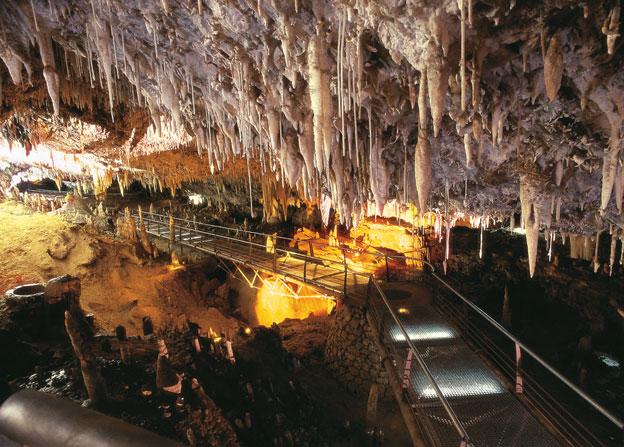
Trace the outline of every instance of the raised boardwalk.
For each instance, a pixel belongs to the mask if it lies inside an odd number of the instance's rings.
[[[133,214],[138,225],[142,221],[148,236],[168,241],[178,250],[194,250],[266,273],[280,275],[292,281],[312,285],[327,294],[367,308],[370,322],[375,326],[378,342],[389,358],[382,359],[403,388],[394,392],[402,411],[415,445],[446,446],[553,446],[562,445],[601,446],[622,445],[622,422],[601,407],[552,369],[540,358],[447,284],[433,272],[429,274],[414,269],[400,278],[411,282],[393,282],[391,274],[383,282],[375,278],[372,270],[355,269],[346,260],[326,259],[298,250],[298,245],[305,242],[233,228],[212,225],[150,213]],[[535,374],[565,395],[549,394],[531,374]],[[447,295],[436,293],[437,287],[432,287],[432,278],[438,279]],[[387,269],[388,257],[380,254],[379,264]],[[587,411],[587,420],[573,415],[576,410]],[[522,355],[530,357],[527,368],[519,361]]]

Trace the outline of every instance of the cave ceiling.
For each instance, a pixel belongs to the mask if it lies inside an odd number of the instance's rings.
[[[43,144],[65,152],[94,154],[122,169],[156,175],[159,159],[174,151],[187,154],[177,182],[199,180],[221,171],[234,159],[248,159],[257,178],[270,178],[287,185],[302,199],[330,198],[343,223],[350,225],[364,213],[380,212],[389,201],[414,202],[420,209],[439,208],[500,217],[521,211],[524,225],[558,226],[569,231],[589,231],[608,224],[622,225],[621,211],[624,180],[622,138],[624,111],[624,74],[619,1],[514,0],[350,1],[258,0],[4,0],[0,2],[0,119],[4,139],[33,148]]]

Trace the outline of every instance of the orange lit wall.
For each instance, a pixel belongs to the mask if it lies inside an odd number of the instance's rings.
[[[328,315],[335,305],[335,301],[317,294],[315,291],[305,286],[299,287],[291,284],[287,284],[278,279],[267,279],[258,290],[255,311],[259,325],[270,326],[274,323],[279,323],[289,318],[294,319],[300,319],[305,318],[312,314],[317,316]]]

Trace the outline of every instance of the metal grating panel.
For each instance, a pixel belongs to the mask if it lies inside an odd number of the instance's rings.
[[[501,384],[493,373],[463,344],[455,344],[457,345],[429,347],[420,349],[421,354],[443,394],[448,398],[455,398],[475,396],[484,396],[505,393],[506,389]],[[436,394],[434,389],[419,368],[412,368],[411,383],[418,399],[434,399]]]
[[[406,324],[405,327],[407,333],[410,340],[415,341],[422,341],[445,340],[451,339],[456,337],[455,331],[448,325],[439,323],[421,323],[419,324]],[[406,340],[405,335],[400,330],[398,326],[394,325],[389,330],[390,336],[393,341],[400,342],[405,342]]]
[[[553,447],[561,445],[546,430],[522,405],[511,393],[503,393],[483,399],[472,399],[468,401],[454,403],[453,408],[468,432],[474,445],[480,447],[507,447],[511,446],[528,447]],[[457,447],[457,436],[454,432],[446,414],[440,406],[423,409],[437,435],[441,446]]]

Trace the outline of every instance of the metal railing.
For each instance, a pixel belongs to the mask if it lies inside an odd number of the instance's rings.
[[[287,267],[277,259],[284,257],[303,261],[303,277],[296,278],[326,289],[332,287],[332,283],[327,284],[327,279],[338,274],[342,275],[342,290],[337,291],[346,294],[348,285],[347,274],[353,274],[365,279],[368,283],[368,290],[372,287],[378,293],[391,317],[398,325],[406,338],[419,367],[434,390],[436,399],[444,409],[459,437],[458,445],[470,446],[468,434],[431,374],[419,351],[409,339],[408,335],[389,303],[373,274],[359,271],[350,271],[346,261],[341,264],[334,259],[319,258],[281,248],[275,245],[272,253],[267,252],[266,243],[257,242],[258,238],[267,239],[275,236],[240,229],[200,223],[178,218],[172,218],[177,225],[173,226],[175,242],[181,246],[185,246],[223,256],[229,251],[228,258],[237,257],[234,261],[245,262],[257,267],[270,266],[274,272],[292,276],[292,272],[284,271]],[[169,217],[152,213],[143,213],[142,218],[147,232],[167,239],[171,228]],[[335,271],[320,276],[307,276],[306,267],[309,262],[320,263]],[[236,251],[234,257],[232,251],[235,247],[235,243],[247,247],[246,251]],[[388,255],[379,256],[384,262],[384,266],[387,266]],[[290,238],[279,237],[274,239],[290,242]],[[199,226],[213,231],[198,230]],[[138,222],[139,218],[138,214],[132,215]],[[414,404],[411,410],[416,411]]]
[[[389,304],[375,276],[385,277],[387,281],[397,278],[411,280],[422,277],[422,272],[416,267],[424,265],[426,274],[432,281],[435,305],[459,330],[465,338],[484,353],[486,357],[509,381],[520,400],[542,419],[545,424],[572,445],[605,446],[622,445],[624,422],[551,366],[540,356],[437,274],[435,267],[422,257],[391,256],[368,247],[365,252],[377,260],[378,268],[355,270],[347,257],[363,252],[347,247],[339,247],[343,260],[315,255],[314,245],[322,243],[317,240],[301,240],[256,232],[240,228],[232,228],[173,217],[175,238],[177,244],[278,273],[338,294],[347,294],[350,274],[370,282],[369,293],[372,289],[381,299],[383,306],[400,329],[416,361],[430,383],[464,446],[469,442],[468,434],[437,386],[418,350],[412,342],[396,314]],[[143,219],[148,233],[164,238],[168,238],[169,216],[143,211]],[[323,266],[324,272],[311,274],[311,266]],[[267,252],[267,237],[273,240],[273,251]],[[580,411],[590,412],[580,420],[575,415]],[[299,244],[308,244],[308,252],[299,250]],[[291,266],[293,260],[301,264],[295,268]]]
[[[419,252],[418,256],[390,255],[369,246],[363,249],[344,246],[334,247],[340,255],[335,257],[319,255],[320,248],[327,249],[327,241],[319,239],[309,239],[303,240],[261,233],[238,227],[229,227],[194,221],[177,217],[143,211],[142,216],[147,232],[159,236],[168,235],[170,218],[174,223],[174,238],[177,244],[202,251],[209,251],[216,254],[224,248],[232,249],[237,244],[244,244],[247,248],[247,262],[267,260],[267,239],[271,240],[271,253],[273,272],[277,270],[279,260],[283,258],[295,259],[303,263],[303,273],[295,278],[313,283],[318,277],[308,277],[310,265],[320,265],[333,271],[326,274],[330,277],[342,277],[341,286],[332,278],[332,290],[339,293],[344,293],[348,284],[349,275],[368,275],[384,276],[387,280],[391,280],[391,276],[399,272],[403,275],[407,275],[419,266],[424,255]],[[357,257],[367,255],[368,263],[357,263]],[[194,241],[188,241],[189,233],[196,235]],[[133,213],[133,217],[138,221],[138,213]],[[322,286],[327,284],[317,284]]]
[[[396,343],[388,343],[386,337],[382,341],[388,351],[392,353],[395,359],[399,359],[405,363],[407,359],[415,360],[418,367],[435,394],[435,398],[448,417],[453,429],[457,435],[457,446],[472,446],[468,433],[446,397],[441,390],[417,347],[416,347],[406,329],[394,310],[376,279],[371,275],[369,288],[372,289],[368,295],[367,309],[372,314],[380,333],[386,335],[387,317],[390,316],[390,323],[396,324],[406,343],[410,352],[406,354],[404,349],[399,348]],[[404,386],[404,396],[418,416],[416,420],[420,426],[422,433],[426,435],[431,445],[438,445],[435,431],[428,423],[428,418],[419,414],[421,397],[416,395],[415,391],[412,387]]]
[[[454,323],[464,337],[483,353],[507,379],[517,396],[553,428],[562,437],[572,445],[595,446],[622,446],[624,438],[624,422],[549,364],[548,362],[436,273],[432,265],[428,264],[430,268],[430,275],[441,287],[434,288],[434,304],[447,319]]]

